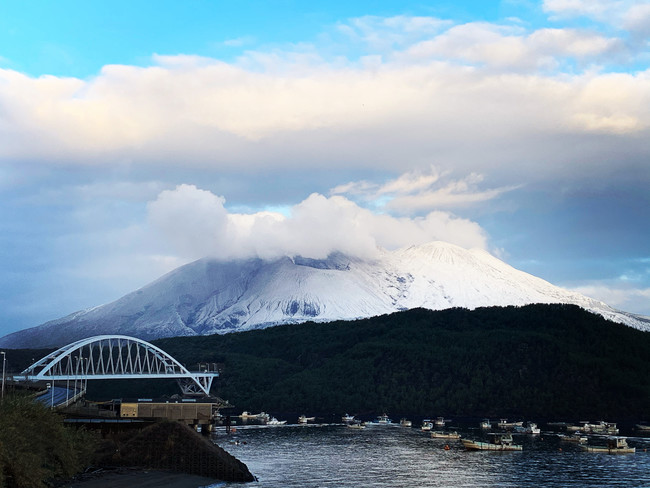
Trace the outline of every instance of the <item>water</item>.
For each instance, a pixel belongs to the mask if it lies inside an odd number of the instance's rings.
[[[522,452],[468,452],[455,440],[430,439],[429,434],[415,428],[404,428],[397,425],[368,427],[363,430],[353,430],[341,425],[318,426],[248,427],[238,429],[234,435],[217,434],[215,442],[246,464],[258,481],[254,486],[262,488],[320,488],[335,487],[339,488],[488,487],[538,487],[542,484],[549,487],[650,487],[650,451],[650,439],[628,437],[629,445],[637,448],[636,454],[614,455],[581,452],[577,445],[560,442],[557,436],[544,432],[539,436],[515,436],[515,443],[523,444]],[[480,431],[460,431],[466,438],[478,438]],[[242,486],[235,484],[224,484],[229,487]],[[599,444],[594,438],[589,444]],[[451,447],[448,451],[444,449],[446,443]]]

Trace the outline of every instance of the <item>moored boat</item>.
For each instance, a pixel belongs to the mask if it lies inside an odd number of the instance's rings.
[[[354,415],[348,415],[347,413],[343,416],[342,417],[342,422],[347,423],[356,421]]]
[[[405,418],[402,418],[400,421],[400,425],[404,427],[410,427],[412,426],[412,422],[409,420]]]
[[[572,432],[581,431],[586,433],[607,434],[611,435],[615,435],[619,433],[616,423],[601,421],[597,423],[591,423],[587,421],[583,421],[578,425],[569,425],[565,428],[568,432]]]
[[[274,417],[271,417],[266,423],[266,425],[270,425],[273,426],[278,425],[282,425],[286,424],[287,421],[285,420],[281,421]]]
[[[583,451],[589,452],[600,453],[616,454],[635,453],[637,448],[628,446],[626,437],[612,437],[608,439],[607,446],[594,446],[582,445],[580,446]]]
[[[523,425],[523,421],[511,422],[510,422],[506,419],[500,419],[497,425],[498,428],[504,430],[510,430],[515,428],[516,427],[522,427]]]
[[[432,421],[428,419],[424,419],[422,423],[421,430],[424,431],[430,431],[433,427],[433,423]]]
[[[431,438],[446,439],[460,439],[461,436],[456,431],[448,432],[438,431],[434,431],[430,433],[431,437]]]
[[[365,424],[361,422],[357,421],[346,424],[348,425],[346,426],[351,429],[356,429],[358,430],[363,429],[365,428]]]
[[[528,422],[524,425],[520,426],[514,426],[514,433],[536,435],[541,433],[541,429],[537,425],[536,423],[532,422]]]
[[[435,421],[435,426],[440,427],[444,427],[446,424],[446,420],[443,418],[445,417],[437,417]]]
[[[483,419],[480,423],[480,428],[485,430],[489,430],[492,428],[492,424],[490,420],[488,419]]]
[[[241,415],[239,415],[240,418],[244,420],[253,419],[255,420],[266,421],[269,419],[269,415],[265,412],[261,412],[257,414],[253,414],[247,411],[243,411]]]
[[[476,441],[465,439],[460,439],[467,450],[505,451],[521,451],[523,446],[514,444],[511,434],[491,434],[489,442]]]
[[[576,433],[575,433],[571,435],[566,435],[562,434],[558,435],[559,439],[564,442],[571,442],[583,444],[588,442],[588,438],[577,431]]]
[[[315,417],[306,417],[305,415],[301,415],[298,419],[298,423],[303,424],[305,424],[311,421],[315,421]]]
[[[383,425],[390,424],[393,422],[392,421],[385,413],[377,417],[377,423]]]

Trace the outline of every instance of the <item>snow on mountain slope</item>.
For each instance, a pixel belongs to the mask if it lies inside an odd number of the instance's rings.
[[[270,261],[256,259],[222,262],[205,258],[178,268],[150,284],[111,303],[83,311],[0,338],[0,345],[6,347],[35,347],[58,346],[85,337],[101,334],[126,334],[149,340],[162,337],[234,332],[296,322],[363,318],[418,307],[436,310],[453,307],[475,308],[485,306],[523,305],[533,303],[569,303],[578,305],[614,321],[644,330],[650,330],[650,319],[614,310],[603,303],[560,288],[508,265],[483,250],[466,250],[448,243],[435,242],[390,252],[382,252],[377,259],[367,260],[335,254],[324,260],[285,257]]]

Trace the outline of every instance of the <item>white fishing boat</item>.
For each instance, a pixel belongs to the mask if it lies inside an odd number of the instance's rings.
[[[486,430],[490,430],[492,427],[491,421],[488,419],[483,419],[480,423],[480,428]]]
[[[432,421],[428,419],[424,419],[426,420],[423,420],[421,428],[422,431],[431,431],[434,425]]]
[[[489,442],[476,441],[465,439],[461,439],[461,441],[467,450],[503,451],[521,451],[523,446],[514,444],[511,434],[491,434]]]
[[[239,415],[240,418],[246,420],[255,420],[266,421],[269,419],[269,415],[267,413],[263,412],[256,414],[249,413],[248,411],[243,411],[241,415]]]
[[[506,419],[500,419],[497,425],[498,428],[504,430],[510,430],[515,428],[516,427],[522,427],[523,425],[523,421],[511,422],[510,422]]]
[[[434,431],[430,433],[431,438],[442,439],[459,439],[462,437],[456,431],[448,432],[438,431]]]
[[[404,427],[412,427],[412,422],[409,420],[405,418],[402,418],[400,421],[400,425]]]
[[[365,424],[357,421],[346,424],[348,425],[346,426],[351,429],[360,430],[365,428]]]
[[[537,435],[541,433],[541,429],[537,425],[536,423],[532,422],[528,422],[524,425],[520,426],[515,426],[513,429],[515,433],[524,434]]]
[[[583,444],[587,444],[588,440],[587,436],[581,434],[581,433],[577,432],[576,433],[569,435],[562,434],[558,435],[559,439],[564,442],[569,442]]]
[[[446,419],[445,421],[444,417],[437,417],[434,423],[436,427],[444,427],[446,424]]]
[[[635,453],[636,449],[635,447],[630,447],[627,443],[626,437],[612,437],[608,439],[607,446],[594,446],[582,445],[580,446],[583,451],[596,453],[619,454],[631,453]]]
[[[393,422],[392,421],[385,413],[377,417],[377,423],[383,425],[390,424]]]
[[[591,423],[587,421],[581,421],[579,425],[570,425],[565,428],[569,432],[575,432],[579,431],[588,433],[615,435],[619,433],[616,423],[601,421],[597,423]]]
[[[287,421],[285,420],[281,421],[274,417],[271,417],[266,423],[266,425],[274,426],[281,425],[285,425]]]
[[[315,421],[315,417],[306,417],[305,415],[301,415],[298,419],[298,423],[301,424],[305,424],[309,422]]]
[[[342,417],[342,422],[347,423],[354,422],[355,420],[355,419],[354,415],[348,415],[347,413],[343,416]]]

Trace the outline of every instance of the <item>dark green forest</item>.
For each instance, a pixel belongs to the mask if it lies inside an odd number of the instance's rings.
[[[389,413],[402,415],[517,416],[532,418],[642,418],[648,415],[650,404],[650,334],[607,321],[576,306],[566,305],[531,305],[522,307],[498,307],[436,311],[417,309],[358,321],[278,326],[263,330],[217,336],[157,340],[157,345],[189,366],[199,360],[224,364],[222,374],[215,392],[241,409],[298,413],[315,412]]]
[[[572,305],[531,305],[520,307],[498,307],[433,311],[418,309],[362,320],[277,326],[268,329],[223,335],[163,339],[153,342],[193,370],[199,362],[220,363],[222,374],[213,387],[213,393],[234,404],[236,413],[242,410],[329,415],[347,412],[359,415],[387,412],[392,415],[425,416],[520,417],[541,419],[645,419],[650,409],[650,334],[617,324]],[[88,394],[108,398],[179,392],[173,383],[158,384],[155,392],[142,383],[108,385],[97,381]]]

